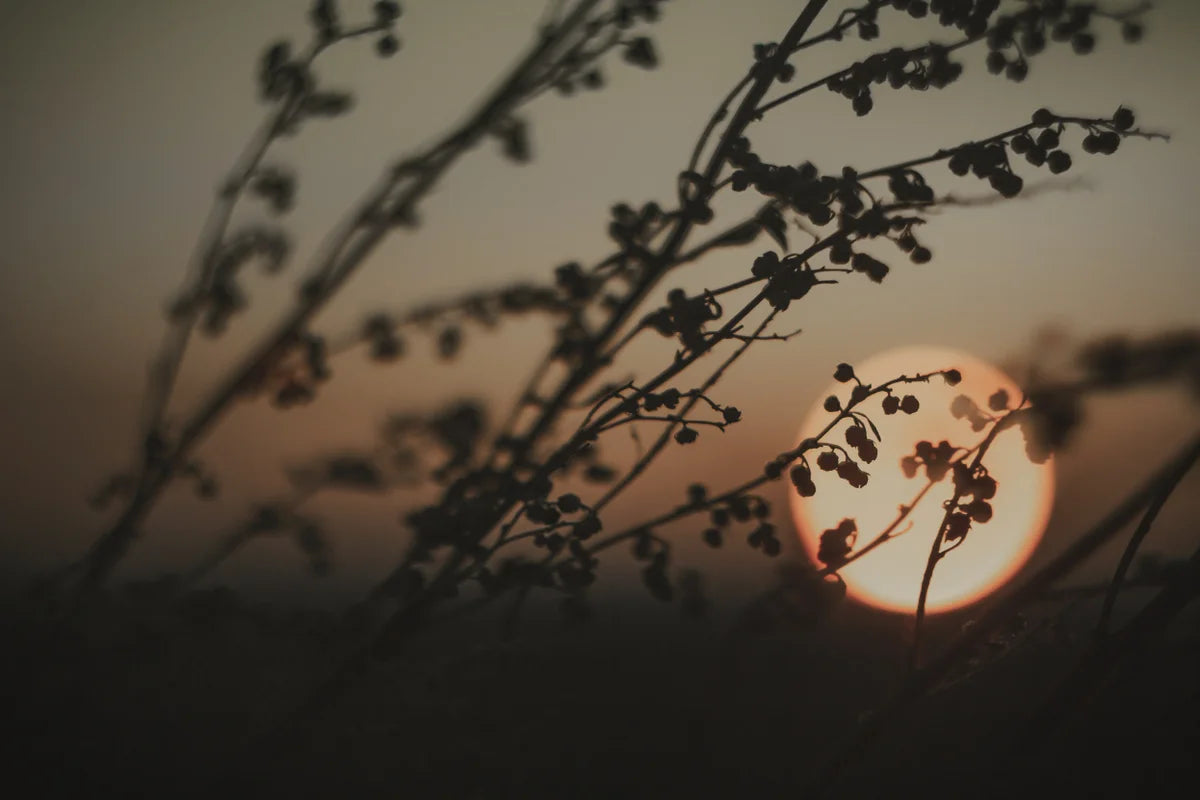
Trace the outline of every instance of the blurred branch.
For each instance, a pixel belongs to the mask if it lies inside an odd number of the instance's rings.
[[[831,790],[838,776],[911,707],[917,701],[930,691],[960,660],[969,656],[989,634],[1001,627],[1020,609],[1043,594],[1050,586],[1070,573],[1119,532],[1168,487],[1176,486],[1200,457],[1200,433],[1160,467],[1153,475],[1118,504],[1098,523],[1073,543],[1062,553],[1011,589],[1002,592],[974,623],[946,649],[912,673],[888,703],[865,719],[833,755],[811,785],[814,795],[824,794]]]
[[[299,334],[396,224],[411,224],[417,203],[432,189],[449,166],[487,134],[492,127],[522,101],[528,77],[555,46],[558,38],[581,24],[600,0],[581,0],[552,35],[543,34],[492,95],[461,127],[421,154],[398,163],[371,189],[326,243],[308,282],[300,303],[226,379],[191,418],[156,468],[144,474],[122,514],[88,551],[78,593],[81,597],[103,582],[136,537],[139,524],[192,449],[256,375],[263,372]]]
[[[1096,636],[1101,639],[1107,636],[1111,618],[1117,598],[1125,581],[1126,575],[1142,542],[1143,542],[1158,514],[1173,490],[1174,486],[1164,486],[1158,495],[1150,502],[1127,544],[1120,559],[1105,596],[1100,616],[1096,626]]]
[[[1116,632],[1094,641],[1093,645],[1051,694],[1032,717],[1018,743],[1025,751],[1038,751],[1041,745],[1066,723],[1074,709],[1087,700],[1104,680],[1124,661],[1147,656],[1147,646],[1152,638],[1160,634],[1177,614],[1200,593],[1200,549],[1196,549],[1185,563],[1185,568],[1167,579],[1163,587],[1132,619]],[[1162,505],[1155,497],[1152,508]]]

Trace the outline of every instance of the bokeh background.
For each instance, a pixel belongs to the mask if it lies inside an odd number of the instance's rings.
[[[80,554],[106,522],[85,501],[107,475],[130,462],[147,367],[161,339],[164,303],[180,287],[187,258],[217,184],[262,114],[253,77],[263,46],[281,37],[305,40],[307,1],[34,3],[0,2],[0,407],[0,561],[15,575],[51,567]],[[860,120],[844,100],[823,90],[773,112],[749,132],[756,149],[772,160],[869,169],[1013,127],[1042,105],[1061,113],[1108,115],[1124,102],[1144,127],[1171,134],[1171,142],[1128,139],[1114,156],[1087,156],[1070,140],[1076,168],[1052,183],[1044,171],[1025,170],[1029,195],[1000,204],[950,209],[933,217],[924,234],[935,260],[919,267],[897,257],[883,286],[853,279],[810,296],[780,326],[805,330],[789,343],[761,343],[736,364],[716,394],[742,409],[746,421],[665,455],[605,520],[612,529],[675,505],[693,479],[721,488],[750,476],[791,440],[835,367],[898,344],[948,345],[1015,367],[1056,340],[1077,341],[1112,332],[1145,333],[1198,324],[1200,227],[1194,225],[1200,145],[1194,46],[1200,6],[1190,0],[1161,0],[1148,18],[1145,42],[1126,46],[1114,26],[1101,25],[1098,52],[1083,58],[1058,45],[1038,58],[1023,85],[986,74],[982,48],[965,52],[966,77],[943,92],[877,91],[875,112]],[[676,0],[653,31],[663,65],[649,73],[612,60],[603,91],[544,96],[528,107],[535,161],[518,167],[485,145],[461,160],[422,207],[420,230],[394,234],[318,322],[318,333],[352,330],[370,310],[397,309],[519,279],[544,280],[565,260],[596,261],[611,250],[604,230],[612,203],[671,202],[675,181],[705,120],[750,60],[752,43],[778,40],[798,9],[790,0]],[[367,41],[337,47],[318,67],[328,86],[353,89],[358,101],[348,118],[314,123],[279,147],[274,159],[299,171],[298,205],[285,221],[298,247],[282,277],[252,279],[250,310],[221,341],[194,349],[179,387],[180,412],[201,396],[228,358],[278,315],[303,274],[306,255],[387,163],[435,138],[466,115],[528,41],[544,7],[540,0],[408,0],[400,27],[403,49],[391,60],[378,60]],[[190,564],[255,502],[286,494],[285,468],[338,448],[369,446],[380,419],[389,411],[430,411],[462,396],[479,399],[501,418],[551,338],[548,321],[522,318],[490,332],[468,327],[463,354],[451,363],[436,359],[432,337],[411,337],[409,356],[389,368],[370,364],[361,350],[338,357],[334,380],[311,405],[281,413],[262,403],[237,406],[199,452],[226,488],[218,503],[204,504],[177,488],[157,508],[123,574],[148,575]],[[1155,390],[1091,402],[1087,429],[1057,463],[1059,492],[1049,531],[1034,560],[1056,552],[1195,428],[1195,408],[1182,393]],[[375,497],[334,493],[312,504],[334,541],[336,573],[319,581],[307,577],[303,558],[285,541],[262,541],[233,559],[215,580],[314,602],[347,600],[383,573],[404,547],[398,513],[421,499],[418,491]],[[681,526],[682,560],[703,570],[716,590],[736,604],[771,581],[770,563],[745,547],[703,550],[693,523]],[[884,12],[882,41],[812,48],[795,61],[802,79],[823,75],[883,46],[949,38],[935,23]],[[660,288],[718,286],[746,274],[767,239],[747,249],[720,253],[672,277]],[[1171,501],[1153,535],[1152,548],[1172,551],[1193,534],[1200,497],[1194,475]],[[670,358],[672,344],[651,334],[633,345],[616,374],[647,376]],[[966,197],[990,197],[986,186],[933,168],[926,174],[935,187]],[[612,565],[597,589],[623,593],[632,570]],[[788,529],[783,483],[776,485],[780,522]],[[344,2],[346,13],[368,15],[368,2]],[[729,202],[717,221],[737,219],[738,202]],[[1092,572],[1107,575],[1112,553],[1105,553]],[[800,553],[789,535],[785,555]]]

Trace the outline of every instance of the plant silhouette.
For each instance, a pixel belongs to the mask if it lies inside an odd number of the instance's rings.
[[[679,159],[673,206],[620,202],[603,221],[613,250],[590,265],[576,260],[547,269],[545,282],[505,282],[444,301],[373,310],[343,335],[318,334],[313,322],[390,236],[420,234],[422,203],[464,156],[485,143],[518,166],[537,157],[536,133],[522,111],[551,89],[565,96],[605,90],[609,72],[659,67],[654,31],[674,5],[663,0],[572,0],[550,3],[529,47],[465,121],[428,147],[389,165],[333,228],[302,273],[299,290],[272,329],[233,361],[190,414],[176,414],[178,374],[200,337],[220,337],[250,304],[245,272],[256,262],[269,275],[295,268],[287,217],[304,185],[296,170],[272,162],[277,143],[354,109],[351,93],[323,85],[316,67],[326,51],[367,42],[381,58],[404,57],[400,5],[378,1],[361,21],[332,0],[318,0],[309,9],[310,42],[272,42],[262,54],[256,79],[267,116],[220,186],[182,289],[168,306],[167,332],[147,386],[136,462],[102,486],[93,503],[117,508],[115,521],[53,583],[83,617],[142,535],[146,517],[170,485],[187,481],[203,499],[218,498],[222,479],[194,455],[235,406],[266,400],[281,411],[314,401],[351,352],[387,366],[425,345],[447,362],[508,318],[537,314],[553,320],[554,334],[506,415],[468,397],[424,412],[404,411],[384,420],[374,449],[325,453],[288,470],[290,494],[256,503],[210,552],[161,587],[196,620],[221,614],[228,597],[194,591],[199,582],[256,537],[290,536],[317,575],[333,569],[333,542],[304,504],[330,488],[382,494],[397,486],[435,485],[435,498],[403,516],[406,553],[343,621],[338,663],[243,753],[244,760],[287,746],[382,660],[402,660],[444,615],[506,602],[509,632],[531,594],[555,596],[567,620],[584,621],[593,613],[588,594],[609,551],[627,546],[650,596],[697,616],[709,611],[700,574],[681,564],[668,524],[690,519],[700,541],[714,549],[742,543],[772,559],[784,549],[767,484],[784,481],[803,498],[818,492],[821,473],[859,489],[870,484],[873,471],[899,470],[927,481],[882,531],[860,530],[852,512],[820,536],[819,564],[786,566],[764,602],[793,624],[810,627],[838,606],[844,588],[838,570],[909,531],[911,512],[940,481],[953,484],[921,584],[911,641],[909,675],[895,698],[855,732],[815,783],[822,790],[891,721],[973,659],[979,647],[1135,516],[1144,514],[1109,585],[1095,651],[1080,667],[1076,695],[1114,660],[1118,651],[1178,613],[1194,588],[1194,557],[1181,578],[1165,581],[1164,598],[1109,638],[1112,609],[1156,513],[1200,452],[1194,442],[1073,548],[1007,594],[951,647],[927,654],[925,602],[938,565],[988,521],[1006,489],[987,470],[988,449],[1001,433],[1019,427],[1032,460],[1042,461],[1071,442],[1082,422],[1084,397],[1168,382],[1200,387],[1200,333],[1182,330],[1139,339],[1117,336],[1087,344],[1069,368],[1030,373],[1019,398],[998,390],[982,408],[963,395],[950,409],[979,435],[975,442],[918,441],[900,464],[879,463],[877,446],[889,417],[922,414],[912,384],[960,381],[957,365],[871,384],[831,357],[841,391],[824,399],[828,422],[818,435],[765,456],[762,469],[725,489],[694,482],[683,497],[630,526],[614,527],[605,512],[664,452],[720,433],[735,434],[743,415],[726,373],[753,345],[791,341],[806,302],[837,302],[836,286],[857,280],[887,286],[891,274],[935,259],[923,233],[935,211],[964,201],[938,188],[953,176],[974,178],[986,202],[1032,196],[1035,181],[1076,169],[1086,156],[1112,156],[1129,138],[1166,139],[1142,126],[1126,105],[1104,114],[1043,108],[970,142],[937,142],[897,163],[856,162],[829,172],[802,158],[775,164],[754,142],[775,109],[821,90],[839,95],[860,118],[871,115],[882,92],[951,91],[970,58],[1012,83],[1026,80],[1043,50],[1060,46],[1086,56],[1097,44],[1097,31],[1113,25],[1130,44],[1141,39],[1143,4],[1121,9],[1063,0],[866,0],[835,11],[826,0],[807,0],[777,42],[747,43],[747,66]],[[926,25],[945,42],[884,48],[827,75],[803,79],[799,55],[809,48],[880,39],[890,19],[905,16]],[[650,374],[624,377],[630,343],[656,335],[672,342],[674,357]],[[720,251],[736,252],[740,270],[712,289],[693,281],[686,268]],[[758,209],[744,218],[719,221],[717,207],[726,193],[753,196]],[[630,464],[613,459],[613,437],[632,432],[640,450]],[[235,210],[256,203],[273,221],[237,227]]]

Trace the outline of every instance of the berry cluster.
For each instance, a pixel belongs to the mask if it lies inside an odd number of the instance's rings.
[[[612,221],[609,223],[608,234],[625,251],[636,250],[656,233],[659,225],[664,220],[664,212],[658,204],[652,201],[643,205],[640,211],[636,211],[626,203],[618,203],[611,208]]]
[[[982,465],[969,466],[961,461],[953,465],[953,479],[957,501],[945,518],[945,540],[952,543],[962,540],[968,534],[973,523],[985,524],[993,517],[993,507],[989,501],[996,495],[997,483]]]
[[[824,530],[820,537],[817,558],[830,568],[835,569],[841,566],[846,562],[856,540],[858,532],[856,521],[850,518],[844,518],[835,528]]]
[[[248,299],[238,282],[239,273],[250,261],[259,260],[267,274],[277,274],[284,266],[292,244],[280,229],[264,226],[252,226],[231,235],[218,245],[210,257],[211,280],[207,287],[201,286],[175,300],[168,310],[168,317],[176,322],[202,313],[201,329],[210,336],[218,336],[225,331],[232,316],[248,307]]]
[[[684,290],[676,288],[668,293],[666,306],[648,314],[644,319],[644,323],[665,337],[677,336],[686,348],[693,351],[701,351],[705,345],[704,326],[709,322],[719,319],[723,313],[720,305],[712,294],[708,293],[690,299]]]
[[[953,459],[959,448],[952,445],[946,440],[942,440],[935,446],[929,441],[922,440],[916,443],[914,455],[906,456],[901,459],[900,465],[906,477],[912,479],[917,473],[919,468],[923,466],[928,480],[935,482],[942,480],[951,468]]]
[[[830,78],[826,85],[829,90],[850,100],[856,115],[865,117],[874,107],[871,86],[887,83],[893,89],[908,88],[920,91],[944,88],[959,78],[963,72],[962,64],[950,60],[947,47],[931,44],[915,50],[907,50],[897,47],[873,55]]]
[[[757,258],[752,267],[752,276],[759,278],[765,278],[769,281],[763,291],[765,299],[776,311],[785,311],[793,300],[801,299],[815,286],[821,282],[806,262],[796,255],[789,255],[781,261],[775,251],[767,251]]]
[[[971,398],[965,395],[957,395],[952,402],[950,409],[952,416],[957,419],[966,419],[970,424],[974,432],[982,431],[993,418],[981,410]]]
[[[749,141],[743,137],[736,141],[729,161],[736,168],[730,179],[730,186],[735,191],[743,191],[752,186],[759,193],[779,200],[817,225],[823,225],[832,221],[835,215],[829,206],[837,199],[847,213],[853,214],[861,211],[863,207],[856,184],[851,185],[833,176],[820,176],[815,166],[807,161],[797,167],[766,164],[751,150]]]
[[[711,526],[702,531],[702,539],[709,546],[715,548],[722,546],[724,539],[723,529],[727,528],[732,521],[745,522],[757,520],[758,524],[747,534],[747,543],[754,549],[761,549],[767,556],[774,557],[782,552],[782,543],[778,536],[776,526],[765,520],[770,514],[770,504],[764,499],[755,495],[740,495],[731,498],[723,504],[713,507],[710,512]]]

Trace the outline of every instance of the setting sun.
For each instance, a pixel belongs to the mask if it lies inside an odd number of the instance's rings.
[[[843,518],[853,518],[857,525],[856,550],[872,540],[896,518],[901,505],[911,503],[928,481],[923,471],[906,478],[900,460],[913,453],[915,443],[922,440],[972,448],[987,434],[973,430],[968,420],[955,418],[949,410],[955,397],[965,394],[984,409],[991,394],[1003,388],[1016,403],[1022,395],[1014,382],[997,368],[975,357],[950,349],[914,346],[889,350],[853,366],[859,380],[876,385],[898,376],[955,368],[961,372],[962,382],[950,387],[938,376],[926,383],[905,384],[900,395],[912,394],[921,404],[917,413],[885,415],[874,397],[862,407],[879,428],[878,459],[862,466],[871,475],[866,487],[854,488],[830,473],[815,472],[817,493],[808,499],[791,492],[792,515],[807,555],[815,561],[822,531],[836,527]],[[983,461],[997,485],[991,520],[974,525],[963,543],[939,563],[930,587],[927,609],[932,612],[949,610],[977,600],[1001,586],[1025,563],[1041,537],[1051,509],[1054,483],[1052,462],[1034,464],[1026,456],[1022,434],[1015,428],[999,433]],[[954,485],[948,477],[935,485],[896,531],[899,535],[839,570],[850,596],[870,605],[901,612],[915,611],[923,570]],[[819,403],[804,420],[798,440],[816,435],[833,417]],[[836,383],[820,396],[849,394],[846,383]],[[840,442],[844,425],[828,438]]]

